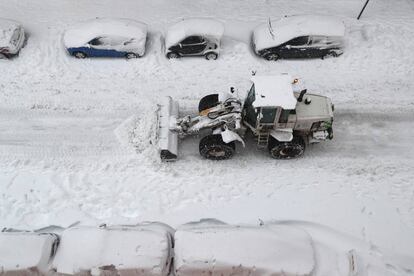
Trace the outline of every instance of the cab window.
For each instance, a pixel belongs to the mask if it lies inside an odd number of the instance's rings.
[[[261,112],[261,116],[260,123],[265,124],[273,124],[275,120],[276,112],[276,108],[262,108]]]
[[[287,123],[288,121],[289,114],[291,113],[291,110],[288,110],[282,109],[279,119],[279,123]]]

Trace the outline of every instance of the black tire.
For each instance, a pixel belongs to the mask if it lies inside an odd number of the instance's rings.
[[[202,111],[213,107],[216,106],[219,101],[219,95],[217,94],[211,94],[204,97],[200,100],[198,108],[199,112],[203,112]]]
[[[205,58],[208,60],[216,60],[218,58],[218,54],[213,52],[212,52],[205,54]]]
[[[207,159],[214,160],[223,160],[230,159],[234,155],[235,151],[235,142],[233,141],[229,143],[224,143],[220,134],[210,135],[203,137],[200,141],[199,145],[199,149],[200,155]]]
[[[138,57],[141,57],[137,54],[131,52],[129,53],[128,53],[125,55],[126,59],[140,58]]]
[[[277,159],[291,159],[299,157],[304,153],[305,149],[305,144],[304,140],[300,137],[298,136],[294,136],[291,142],[280,142],[275,139],[272,137],[270,137],[269,144],[268,146],[269,152],[272,158]]]
[[[86,53],[78,51],[76,52],[75,53],[74,51],[73,56],[79,59],[83,59],[87,57]]]
[[[274,53],[267,53],[269,54],[265,54],[264,57],[266,60],[271,61],[277,61],[280,57],[278,54]]]
[[[166,53],[168,54],[166,55],[168,59],[175,59],[180,58],[180,55],[178,53],[174,52],[168,52],[170,53]]]

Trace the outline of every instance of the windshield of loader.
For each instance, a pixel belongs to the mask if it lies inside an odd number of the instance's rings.
[[[256,125],[257,116],[257,112],[253,105],[252,105],[255,100],[255,88],[254,84],[253,84],[245,100],[244,105],[245,112],[245,116],[244,120],[253,127],[257,126]]]

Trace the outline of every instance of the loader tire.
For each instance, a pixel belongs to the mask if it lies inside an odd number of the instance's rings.
[[[200,155],[207,159],[214,160],[223,160],[230,159],[234,155],[235,149],[235,142],[233,141],[229,143],[224,143],[220,134],[216,134],[214,135],[210,135],[203,137],[200,141],[199,145],[199,149]]]
[[[219,101],[219,95],[217,94],[212,94],[205,96],[200,100],[198,108],[199,112],[203,112],[202,111],[213,107],[217,105]]]
[[[280,142],[275,139],[271,137],[268,146],[269,152],[272,158],[277,159],[291,159],[299,157],[304,153],[305,149],[305,144],[303,139],[299,136],[294,136],[291,142]]]

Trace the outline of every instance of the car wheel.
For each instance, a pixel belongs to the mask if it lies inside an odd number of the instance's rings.
[[[304,153],[305,149],[305,144],[302,138],[298,136],[294,136],[291,142],[280,142],[275,139],[272,137],[270,137],[269,144],[268,146],[269,152],[272,158],[277,159],[289,159],[296,158],[300,156]]]
[[[280,58],[278,54],[274,53],[269,53],[265,55],[264,58],[269,61],[276,61]]]
[[[214,160],[223,160],[230,159],[234,155],[235,149],[235,142],[233,141],[229,143],[225,143],[222,139],[221,134],[216,134],[214,135],[210,135],[203,137],[200,141],[199,145],[199,149],[200,155],[207,159]]]
[[[219,95],[217,94],[211,94],[202,98],[199,103],[198,109],[200,113],[205,110],[213,107],[216,106],[219,101]]]
[[[218,58],[218,54],[214,53],[207,53],[205,56],[206,59],[209,60],[216,60]]]
[[[74,52],[73,55],[74,56],[79,59],[83,59],[87,57],[87,55],[83,52]]]
[[[171,52],[167,53],[167,58],[170,59],[176,59],[180,57],[180,55],[174,52]]]
[[[140,56],[134,53],[128,53],[124,56],[128,59],[139,58]]]

